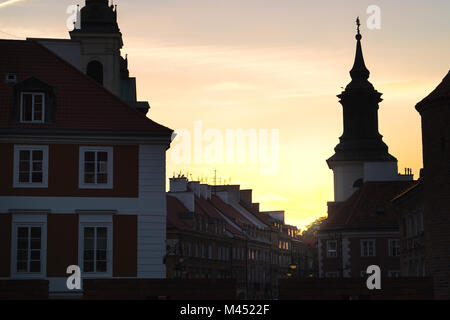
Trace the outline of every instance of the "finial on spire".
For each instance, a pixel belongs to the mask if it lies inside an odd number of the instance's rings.
[[[362,37],[360,33],[360,28],[361,24],[360,22],[359,15],[356,20],[357,29],[357,33],[356,38],[357,40],[361,40]]]

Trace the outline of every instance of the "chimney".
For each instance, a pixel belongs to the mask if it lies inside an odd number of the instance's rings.
[[[240,200],[245,203],[247,204],[251,204],[252,202],[252,190],[250,189],[246,189],[248,190],[240,190]]]
[[[207,184],[200,184],[200,193],[201,197],[207,200],[211,199],[211,187]]]
[[[200,182],[196,181],[190,181],[192,182],[188,182],[187,186],[188,190],[194,192],[194,194],[198,197],[200,197],[200,192],[201,194],[200,187]]]
[[[185,192],[187,191],[187,187],[188,181],[186,177],[182,176],[183,177],[170,178],[170,192]]]

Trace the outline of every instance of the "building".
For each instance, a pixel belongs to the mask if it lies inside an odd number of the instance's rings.
[[[187,180],[184,176],[170,178],[170,190],[167,194],[168,213],[167,218],[167,232],[168,246],[166,260],[167,274],[169,278],[233,279],[236,281],[236,297],[240,299],[271,299],[277,297],[278,279],[288,277],[289,272],[297,277],[304,276],[303,272],[306,250],[298,236],[296,227],[284,225],[284,211],[260,212],[258,204],[252,203],[252,190],[242,190],[236,185],[209,185]]]
[[[354,63],[350,72],[351,81],[338,97],[343,108],[343,133],[332,157],[327,162],[334,175],[334,201],[328,203],[328,218],[318,230],[318,260],[320,277],[363,277],[368,264],[376,264],[381,266],[383,276],[399,276],[400,271],[399,250],[399,228],[395,211],[390,201],[413,184],[413,176],[409,170],[404,175],[398,174],[397,159],[388,153],[388,147],[383,141],[378,129],[378,112],[381,95],[368,80],[370,73],[365,64],[362,51],[359,19],[357,19],[356,51]]]
[[[395,182],[366,182],[346,201],[342,204],[338,211],[334,212],[320,228],[318,235],[319,249],[318,247],[319,271],[320,277],[333,278],[341,277],[350,278],[358,278],[365,277],[367,267],[371,265],[379,265],[382,277],[400,277],[400,237],[397,212],[391,201],[399,194],[416,183],[412,181],[397,181]]]
[[[33,38],[29,40],[36,40],[62,58],[92,78],[111,92],[122,99],[142,113],[147,114],[150,107],[148,102],[137,100],[136,79],[129,76],[128,63],[128,57],[123,58],[121,55],[121,50],[123,46],[123,37],[117,22],[117,6],[109,5],[107,0],[86,0],[85,5],[79,12],[78,17],[79,21],[74,25],[74,30],[69,33],[71,39],[39,39]]]
[[[165,253],[166,220],[165,173],[165,152],[170,146],[172,130],[154,122],[38,42],[31,40],[24,41],[0,40],[0,72],[2,79],[0,83],[0,145],[2,182],[0,186],[0,279],[38,279],[48,281],[51,297],[66,294],[67,266],[80,265],[83,279],[96,278],[108,279],[121,278],[165,278],[166,270],[163,260]]]
[[[394,198],[392,202],[396,206],[399,213],[400,239],[400,254],[401,276],[404,277],[426,277],[424,238],[424,227],[423,218],[424,210],[423,187],[423,179],[421,178],[418,182],[414,184],[409,188]]]
[[[416,105],[416,110],[420,113],[422,122],[423,162],[423,198],[424,206],[423,211],[425,257],[426,273],[433,278],[435,299],[450,299],[450,256],[449,252],[450,242],[450,222],[449,218],[450,206],[450,82],[450,71],[438,86],[426,97]]]

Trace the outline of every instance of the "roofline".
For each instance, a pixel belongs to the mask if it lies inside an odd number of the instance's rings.
[[[145,136],[172,137],[173,130],[169,129],[168,131],[164,130],[97,130],[88,130],[60,129],[38,128],[34,129],[22,128],[12,127],[14,128],[0,128],[0,134],[5,135],[5,134],[18,135],[32,135],[36,136],[36,134],[45,135],[59,135],[64,134],[72,136],[75,135],[80,135],[87,136],[85,135],[108,136]]]
[[[102,135],[98,132],[89,134],[86,130],[83,135],[79,132],[75,132],[71,135],[65,131],[64,134],[55,134],[58,132],[53,132],[50,134],[45,135],[27,134],[4,134],[0,129],[0,141],[26,143],[72,143],[78,143],[86,141],[86,143],[93,143],[91,142],[110,144],[132,143],[143,144],[159,144],[164,145],[168,148],[170,147],[171,139],[169,136],[163,135],[134,135],[130,133],[127,135],[123,134],[108,134],[104,131]]]
[[[80,70],[46,47],[37,40],[8,40],[11,41],[22,41],[32,43],[36,45],[70,68],[84,77],[85,80],[89,82],[94,86],[96,86],[99,90],[103,90],[104,92],[112,97],[122,104],[124,107],[128,107],[131,111],[132,110],[141,117],[145,118],[148,122],[160,127],[163,131],[165,129],[173,131],[173,130],[162,125],[152,120],[125,101],[118,96],[114,94],[107,89],[96,81],[88,76]],[[153,131],[158,131],[157,129]]]

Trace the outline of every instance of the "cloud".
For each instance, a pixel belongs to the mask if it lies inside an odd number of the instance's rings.
[[[0,9],[14,4],[25,1],[26,0],[7,0],[9,1],[1,2],[0,5]]]

